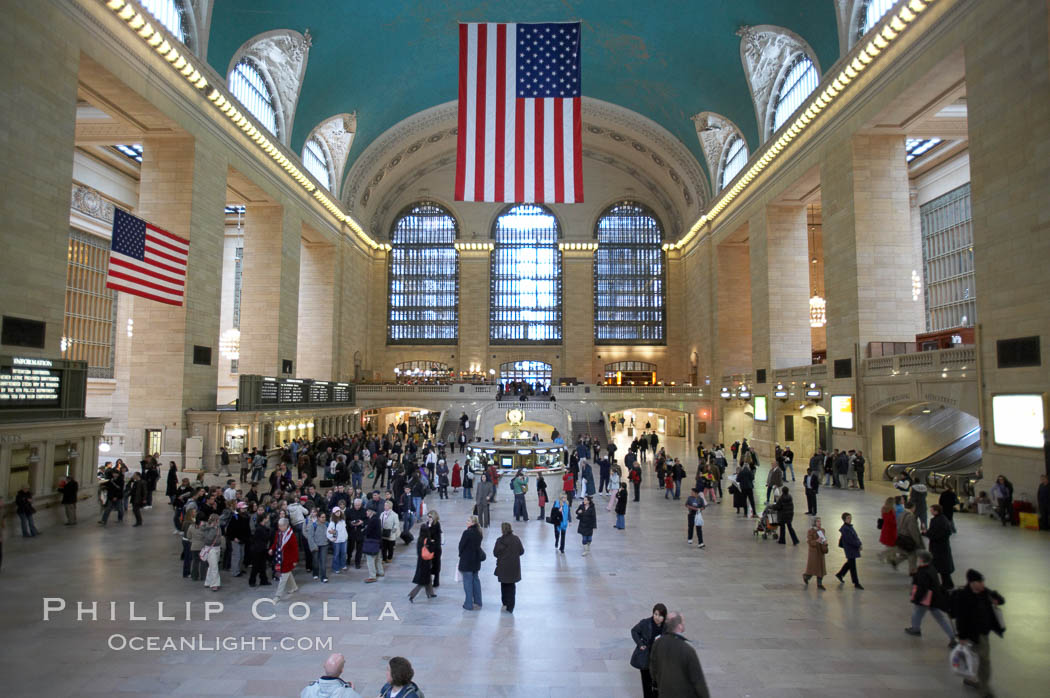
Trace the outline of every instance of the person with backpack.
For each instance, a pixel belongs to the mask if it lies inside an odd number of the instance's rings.
[[[986,588],[983,575],[978,570],[970,569],[966,572],[966,585],[952,592],[950,599],[950,612],[956,623],[956,631],[959,641],[969,643],[975,651],[979,662],[976,679],[964,679],[963,684],[977,689],[981,698],[993,696],[989,683],[991,672],[989,633],[993,632],[1001,637],[1006,629],[997,608],[1005,603],[1004,597],[997,592]]]
[[[930,613],[949,639],[949,648],[954,648],[957,643],[951,624],[945,613],[950,609],[948,596],[940,582],[937,573],[931,566],[933,557],[927,550],[920,550],[917,555],[917,570],[913,573],[910,598],[913,608],[911,625],[904,629],[906,633],[913,636],[921,636],[921,624],[926,612]]]
[[[684,503],[687,510],[687,544],[692,544],[695,529],[697,537],[698,550],[705,547],[703,540],[702,530],[703,524],[702,511],[707,505],[706,501],[700,492],[698,488],[694,487]]]

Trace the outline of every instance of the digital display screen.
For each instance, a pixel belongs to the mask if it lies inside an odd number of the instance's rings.
[[[853,403],[853,395],[831,395],[831,427],[834,429],[851,429],[855,429]]]
[[[268,380],[264,379],[260,385],[259,390],[259,403],[271,404],[278,402],[278,383],[274,380]]]
[[[755,396],[754,401],[754,417],[755,421],[768,421],[767,404],[767,396]]]
[[[992,408],[994,440],[995,444],[1031,448],[1043,448],[1044,411],[1043,398],[1038,394],[1015,394],[1013,395],[995,395],[992,399]]]
[[[305,401],[305,392],[303,383],[297,380],[287,379],[280,382],[279,387],[279,403],[301,403]]]
[[[5,365],[0,368],[0,408],[18,408],[59,406],[61,397],[61,371],[52,369],[52,362],[46,359],[14,358],[11,365]]]

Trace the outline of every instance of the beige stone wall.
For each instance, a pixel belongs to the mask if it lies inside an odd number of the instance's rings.
[[[716,330],[714,345],[716,377],[712,380],[720,380],[721,376],[733,373],[749,371],[752,365],[752,344],[751,271],[749,249],[747,242],[733,242],[719,245],[713,275],[716,301],[714,326]]]
[[[334,327],[337,287],[334,279],[339,259],[335,252],[335,246],[327,243],[311,243],[304,240],[301,244],[298,304],[298,331],[296,373],[298,377],[319,380],[329,380],[334,378],[335,348]]]

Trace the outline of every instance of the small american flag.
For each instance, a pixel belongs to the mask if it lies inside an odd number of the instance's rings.
[[[578,203],[583,201],[581,126],[580,23],[461,23],[460,28],[458,125],[455,199],[462,201]]]
[[[174,235],[121,210],[115,209],[111,248],[106,287],[164,303],[183,306],[189,241]]]

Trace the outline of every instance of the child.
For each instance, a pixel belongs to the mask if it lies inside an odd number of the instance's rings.
[[[665,496],[665,500],[673,496],[674,488],[674,482],[673,475],[669,472],[664,476]]]

